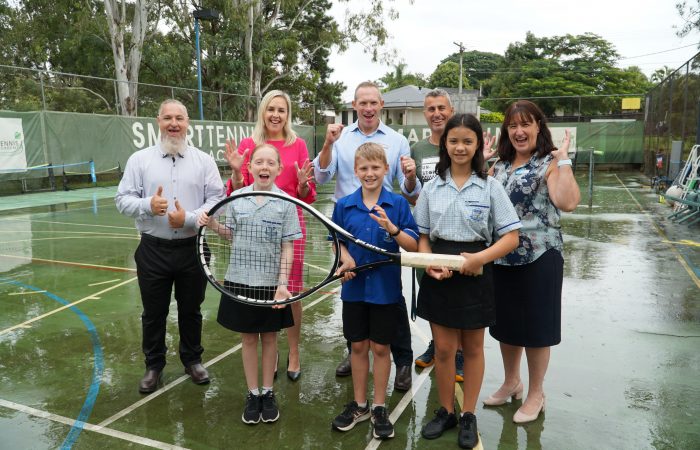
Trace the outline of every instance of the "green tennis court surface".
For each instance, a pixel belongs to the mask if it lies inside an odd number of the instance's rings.
[[[346,433],[331,432],[330,421],[352,397],[351,378],[335,378],[334,370],[344,353],[339,300],[330,288],[304,301],[302,377],[296,384],[285,377],[287,339],[280,335],[280,376],[275,384],[281,415],[278,423],[247,426],[240,421],[246,389],[239,349],[240,337],[215,323],[218,294],[210,287],[204,305],[203,357],[213,379],[208,386],[196,386],[186,377],[177,357],[177,323],[173,306],[168,326],[168,363],[164,372],[164,388],[149,396],[139,395],[137,384],[144,371],[140,346],[140,301],[132,254],[139,241],[132,220],[117,214],[112,198],[115,188],[99,188],[76,191],[32,194],[0,199],[0,448],[181,448],[202,449],[232,448],[271,449],[457,448],[455,430],[432,442],[420,438],[420,429],[438,407],[433,373],[414,369],[412,392],[394,392],[391,374],[388,403],[397,437],[382,443],[372,440],[369,421]],[[700,413],[700,284],[698,230],[664,220],[671,211],[635,178],[637,174],[600,174],[596,176],[593,210],[586,208],[586,177],[579,177],[584,198],[578,212],[563,217],[566,244],[562,344],[554,348],[546,381],[547,409],[545,417],[527,426],[515,426],[510,420],[518,404],[497,408],[476,408],[479,427],[485,449],[636,448],[700,448],[700,431],[696,419]],[[502,371],[497,342],[486,337],[486,369],[482,397],[499,387]],[[422,353],[429,338],[429,325],[420,319],[412,324],[414,356]],[[404,270],[405,297],[410,300],[409,271]],[[327,195],[315,206],[330,213]]]

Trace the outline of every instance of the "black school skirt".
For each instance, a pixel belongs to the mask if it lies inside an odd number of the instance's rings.
[[[280,309],[275,309],[268,306],[259,306],[246,304],[235,300],[222,293],[217,318],[218,323],[230,330],[243,333],[277,332],[284,328],[292,327],[294,322],[290,305]],[[226,281],[225,285],[230,291],[243,296],[260,296],[261,288],[264,292],[262,300],[273,300],[276,287],[257,287],[253,289],[246,285]]]
[[[495,323],[495,309],[492,274],[492,263],[483,266],[483,275],[474,277],[462,275],[455,271],[452,277],[444,280],[436,280],[425,273],[422,277],[417,302],[417,315],[422,318],[432,323],[447,327],[467,330],[485,328]],[[486,248],[486,244],[482,242],[461,242],[438,240],[432,246],[432,253],[448,254],[475,253]]]

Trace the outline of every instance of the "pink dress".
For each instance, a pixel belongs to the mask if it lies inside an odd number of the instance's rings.
[[[269,140],[265,142],[277,148],[280,154],[283,169],[275,181],[276,186],[291,196],[310,204],[316,200],[316,191],[314,182],[309,182],[309,193],[303,198],[299,197],[297,190],[298,182],[295,161],[300,167],[309,159],[306,145],[304,139],[298,138],[291,145],[285,146],[285,140]],[[299,219],[303,235],[302,239],[294,241],[294,260],[288,286],[290,292],[297,293],[303,290],[304,253],[306,237],[306,228],[301,211],[298,207]],[[241,169],[244,185],[251,185],[254,180],[248,169],[249,155],[247,155],[243,162]],[[238,150],[242,155],[245,150],[251,151],[255,146],[254,140],[248,136],[240,142]],[[232,181],[228,179],[226,186],[227,197],[233,190]]]

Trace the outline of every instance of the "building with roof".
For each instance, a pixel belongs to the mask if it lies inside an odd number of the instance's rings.
[[[423,104],[425,96],[432,88],[423,87],[423,88],[412,85],[408,85],[386,92],[382,93],[384,104],[381,120],[388,125],[425,125],[425,119],[423,115]],[[463,90],[461,96],[456,88],[442,88],[449,94],[456,111],[475,114],[478,118],[479,111],[478,100],[479,90]],[[336,111],[335,122],[347,125],[357,121],[357,114],[352,107],[352,102],[344,103],[342,111]]]

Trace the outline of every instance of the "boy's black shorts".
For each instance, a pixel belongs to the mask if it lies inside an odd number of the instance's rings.
[[[389,345],[395,338],[399,318],[401,317],[402,311],[398,303],[393,304],[383,305],[361,302],[345,302],[344,300],[342,313],[344,337],[351,342],[359,342],[368,339],[378,344]]]

